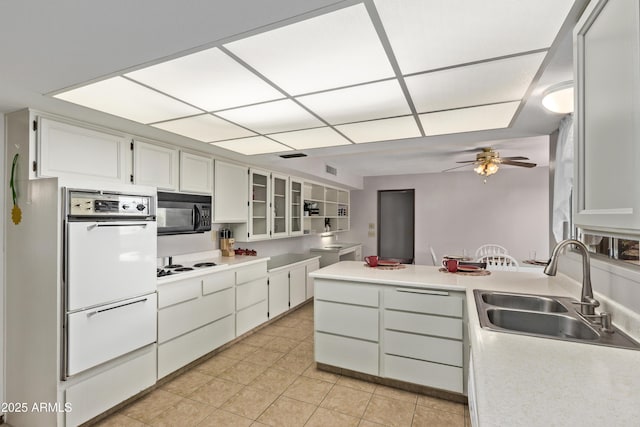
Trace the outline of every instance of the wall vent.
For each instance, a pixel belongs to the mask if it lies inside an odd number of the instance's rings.
[[[324,165],[326,166],[326,172],[335,176],[337,176],[337,168],[328,165]]]
[[[289,159],[290,158],[306,157],[307,155],[303,153],[291,153],[293,154],[288,154],[280,155],[281,158]]]

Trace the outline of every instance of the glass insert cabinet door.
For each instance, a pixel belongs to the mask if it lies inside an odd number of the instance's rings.
[[[250,183],[251,187],[250,208],[250,234],[252,238],[261,237],[269,237],[269,231],[269,184],[270,178],[269,173],[257,170],[251,170],[251,174]]]
[[[272,174],[272,200],[271,204],[272,222],[272,237],[285,236],[289,234],[288,225],[289,195],[288,176]]]
[[[290,181],[290,227],[289,229],[290,235],[299,235],[303,234],[303,227],[302,223],[303,219],[303,182],[292,179]]]

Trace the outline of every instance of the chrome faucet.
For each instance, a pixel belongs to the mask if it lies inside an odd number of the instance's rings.
[[[586,316],[595,316],[595,308],[601,304],[595,298],[594,300],[590,274],[590,255],[588,249],[585,244],[580,241],[573,239],[567,239],[558,243],[553,250],[548,265],[544,268],[544,273],[551,276],[555,276],[557,272],[558,258],[562,249],[569,245],[574,245],[581,253],[583,260],[583,278],[581,300],[578,304],[581,304],[581,313]]]

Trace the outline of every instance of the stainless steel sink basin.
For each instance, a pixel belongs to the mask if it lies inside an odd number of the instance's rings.
[[[640,350],[640,344],[615,327],[604,330],[596,323],[584,317],[579,311],[580,305],[576,304],[576,299],[566,297],[502,292],[483,290],[473,290],[481,328],[495,331],[539,337]]]
[[[567,313],[568,309],[556,299],[544,296],[526,295],[509,293],[485,292],[481,294],[483,302],[495,306],[515,309],[545,312]]]

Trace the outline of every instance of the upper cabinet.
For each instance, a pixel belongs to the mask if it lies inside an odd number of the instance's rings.
[[[289,235],[289,223],[288,219],[289,215],[289,177],[287,176],[273,173],[271,176],[271,216],[272,220],[271,227],[272,232],[271,237],[285,237]]]
[[[178,191],[179,185],[179,150],[177,149],[139,141],[134,141],[134,169],[133,178],[134,184],[154,186],[160,190],[171,191]]]
[[[304,233],[308,234],[349,230],[349,191],[313,183],[307,182],[304,186]]]
[[[576,106],[576,131],[577,151],[576,164],[575,225],[586,229],[619,232],[637,232],[640,228],[640,181],[636,178],[640,165],[640,62],[640,18],[639,3],[634,1],[593,0],[574,29],[577,85]]]
[[[214,181],[215,185],[214,206],[214,222],[219,223],[246,223],[248,218],[248,208],[249,204],[248,191],[248,187],[249,171],[247,166],[238,165],[217,160],[215,160],[215,177]]]
[[[294,236],[303,235],[302,215],[303,217],[303,183],[301,180],[291,177],[289,183],[289,187],[290,193],[289,198],[290,202],[289,213],[289,235]]]
[[[209,195],[213,193],[213,160],[212,158],[181,151],[180,154],[180,178],[179,185],[180,191],[194,193],[200,193]]]

